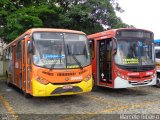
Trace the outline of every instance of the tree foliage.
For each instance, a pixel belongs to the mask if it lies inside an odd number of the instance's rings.
[[[54,28],[63,28],[79,30],[83,31],[88,34],[94,33],[97,32],[102,31],[104,30],[103,26],[109,26],[112,28],[127,27],[128,25],[122,22],[122,20],[116,16],[115,11],[116,10],[120,12],[124,12],[123,11],[116,0],[61,0],[1,0],[0,3],[0,37],[9,42],[11,41],[28,29],[31,28],[37,27]]]

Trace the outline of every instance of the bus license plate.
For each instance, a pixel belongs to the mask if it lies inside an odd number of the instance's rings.
[[[140,82],[137,82],[141,84],[145,82],[143,81],[139,81]]]
[[[68,89],[72,89],[73,87],[68,85],[67,86],[63,86],[63,89],[68,90]]]

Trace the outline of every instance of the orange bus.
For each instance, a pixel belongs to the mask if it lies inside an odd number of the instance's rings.
[[[141,29],[127,28],[122,28],[120,29],[112,29],[102,32],[97,33],[90,35],[87,36],[89,40],[89,44],[91,52],[92,60],[92,65],[93,71],[92,69],[94,80],[94,85],[96,86],[100,86],[114,88],[124,88],[140,86],[154,85],[159,81],[156,81],[156,70],[154,54],[153,32]]]
[[[4,50],[4,56],[7,62],[6,68],[5,72],[7,85],[12,84],[23,90],[26,97],[33,96],[53,96],[66,95],[77,94],[91,91],[92,87],[92,69],[90,56],[88,46],[88,42],[85,33],[79,31],[60,29],[37,28],[33,28],[28,30],[9,44],[7,46]]]

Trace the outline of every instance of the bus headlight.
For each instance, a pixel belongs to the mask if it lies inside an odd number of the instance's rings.
[[[48,81],[42,78],[38,77],[37,78],[36,80],[40,83],[46,85],[49,83]]]
[[[116,71],[117,76],[121,77],[120,78],[128,80],[130,78],[128,76],[124,75],[118,71]]]
[[[84,79],[85,83],[86,82],[91,79],[91,75],[87,75]]]

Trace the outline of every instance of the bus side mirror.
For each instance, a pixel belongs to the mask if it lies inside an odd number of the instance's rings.
[[[34,54],[32,53],[34,53],[33,48],[33,43],[29,41],[28,42],[28,53]]]
[[[117,52],[117,40],[114,36],[113,41],[113,54],[116,54]]]

